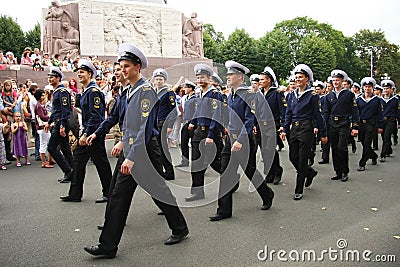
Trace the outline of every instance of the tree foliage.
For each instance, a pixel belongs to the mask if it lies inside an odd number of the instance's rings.
[[[292,61],[293,57],[290,50],[289,42],[289,38],[280,30],[270,32],[266,33],[258,42],[258,48],[260,57],[259,59],[263,66],[268,66],[273,69],[278,80],[286,79],[293,67],[293,63]]]
[[[255,73],[259,73],[263,68],[263,64],[259,60],[257,45],[256,41],[243,29],[236,29],[229,37],[226,42],[222,45],[222,49],[221,58],[224,62],[228,60],[233,60],[239,62],[249,68],[250,74]]]
[[[41,44],[41,36],[40,25],[41,24],[37,23],[32,30],[29,31],[25,33],[25,42],[26,46],[29,46],[33,48],[39,48],[40,50]]]
[[[299,45],[299,47],[296,64],[304,63],[308,65],[313,71],[314,81],[317,80],[325,81],[330,74],[331,70],[335,68],[336,64],[335,50],[331,44],[323,39],[315,35],[307,36],[302,39]]]
[[[0,18],[0,49],[6,52],[9,51],[13,52],[17,56],[19,57],[23,50],[25,45],[24,34],[19,24],[14,21],[11,17],[2,15]]]

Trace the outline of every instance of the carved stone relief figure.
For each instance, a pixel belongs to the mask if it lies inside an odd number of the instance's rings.
[[[183,41],[182,45],[183,51],[183,57],[195,57],[202,58],[204,57],[203,42],[203,23],[197,20],[197,13],[193,12],[190,19],[183,17],[182,41]]]
[[[45,29],[44,44],[43,46],[44,52],[48,52],[51,56],[52,55],[59,52],[56,48],[56,40],[63,39],[63,32],[62,23],[67,22],[71,24],[72,18],[70,13],[61,7],[58,1],[53,0],[45,17],[46,23]]]
[[[73,53],[77,53],[79,49],[79,31],[77,30],[68,23],[70,22],[64,22],[62,23],[63,31],[63,39],[57,39],[55,42],[55,48],[58,53],[63,55],[68,53],[72,54]]]
[[[159,27],[158,18],[156,14],[149,13],[148,11],[138,9],[132,10],[128,7],[124,9],[117,9],[111,13],[105,13],[105,24],[104,33],[106,42],[104,49],[105,53],[114,54],[119,45],[124,42],[129,42],[134,43],[144,51],[147,55],[154,56],[161,56],[161,28]],[[136,14],[133,17],[132,14]]]

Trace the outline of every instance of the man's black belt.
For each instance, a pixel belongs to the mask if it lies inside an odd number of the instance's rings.
[[[292,125],[297,127],[305,125],[313,124],[313,121],[311,120],[303,120],[301,121],[296,121],[292,123]]]

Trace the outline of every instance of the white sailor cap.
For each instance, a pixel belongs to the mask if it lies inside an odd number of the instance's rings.
[[[289,82],[295,82],[295,80],[296,80],[294,75],[291,75],[289,78]]]
[[[194,89],[196,86],[194,83],[187,79],[185,79],[185,83],[184,81],[185,86],[190,87]]]
[[[213,69],[208,65],[203,63],[199,63],[194,66],[194,71],[195,75],[199,75],[204,74],[210,76],[214,73]]]
[[[377,83],[374,87],[374,90],[380,90],[382,92],[383,91],[383,87],[378,84]]]
[[[384,87],[389,87],[394,88],[395,86],[394,82],[392,80],[386,79],[381,81],[381,86]]]
[[[353,87],[357,87],[359,90],[361,88],[360,84],[359,84],[355,82],[353,83]]]
[[[353,83],[353,81],[349,76],[346,81],[350,83],[351,86]]]
[[[318,86],[324,89],[325,89],[325,83],[321,81],[317,80],[313,83],[314,88],[315,87],[317,87]]]
[[[361,86],[363,86],[369,84],[373,86],[374,88],[376,84],[376,83],[375,79],[371,77],[365,77],[361,80],[360,84],[361,82]]]
[[[219,75],[215,72],[214,71],[211,77],[218,85],[222,85],[223,83],[223,82]]]
[[[96,75],[97,75],[97,70],[91,62],[85,59],[79,59],[78,64],[78,68],[76,69],[82,69],[92,73],[93,77]]]
[[[60,69],[56,67],[52,66],[51,66],[49,70],[48,76],[57,76],[61,78],[62,81],[64,78],[64,76]]]
[[[141,69],[145,69],[148,65],[148,61],[146,56],[145,55],[139,48],[134,45],[130,43],[125,43],[121,44],[118,50],[118,61],[124,60],[128,60],[141,65]]]
[[[250,76],[250,80],[251,82],[254,81],[259,82],[260,77],[259,76],[258,74],[253,74]]]
[[[334,78],[340,78],[346,81],[349,79],[349,78],[346,72],[345,72],[342,70],[336,69],[331,72],[331,77]]]
[[[163,77],[165,81],[168,79],[168,75],[166,71],[166,70],[159,68],[155,70],[154,69],[152,77],[154,78],[158,76]]]
[[[278,86],[276,76],[272,68],[268,66],[264,68],[264,70],[260,73],[263,74],[264,74],[270,77],[272,81],[272,83],[276,86]],[[295,81],[295,78],[294,79]]]
[[[294,74],[299,73],[301,73],[305,75],[309,78],[310,83],[313,83],[313,73],[310,67],[305,64],[300,64],[295,67],[293,72]]]
[[[232,60],[229,60],[225,62],[225,66],[227,69],[227,74],[231,74],[238,73],[247,74],[250,72],[248,68],[243,65]]]

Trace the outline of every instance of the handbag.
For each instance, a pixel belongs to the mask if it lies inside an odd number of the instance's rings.
[[[41,116],[36,115],[35,118],[36,116],[36,121],[38,124],[38,125],[40,128],[45,126],[46,122],[43,121],[40,117]]]

